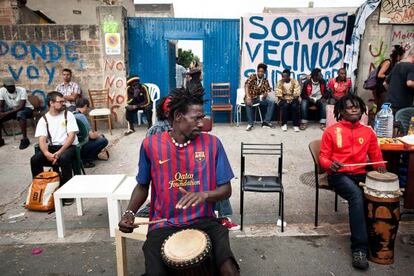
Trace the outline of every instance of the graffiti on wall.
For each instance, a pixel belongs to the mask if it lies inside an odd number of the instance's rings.
[[[384,59],[388,58],[387,55],[389,46],[386,44],[384,42],[381,38],[379,44],[373,45],[370,43],[368,47],[368,51],[370,55],[372,58],[369,67],[369,72],[370,72],[376,68]]]
[[[382,0],[381,5],[379,23],[392,24],[414,24],[414,0]]]
[[[407,51],[414,47],[414,29],[413,27],[409,28],[401,26],[394,26],[393,28],[391,40],[391,44],[394,45],[400,45]]]
[[[5,66],[6,71],[16,82],[33,81],[44,83],[49,86],[53,83],[57,74],[56,69],[56,64],[61,62],[78,63],[80,68],[84,62],[80,60],[76,50],[77,42],[73,41],[69,41],[64,43],[49,42],[33,43],[27,43],[23,41],[19,41],[9,42],[0,40],[0,56],[4,61],[3,66]],[[36,89],[31,93],[38,94],[45,99],[46,96],[46,92],[40,89]]]
[[[104,62],[104,87],[109,89],[109,93],[111,108],[111,112],[116,121],[120,121],[118,119],[117,111],[125,101],[126,82],[125,77],[125,66],[124,61],[119,59],[107,58]]]

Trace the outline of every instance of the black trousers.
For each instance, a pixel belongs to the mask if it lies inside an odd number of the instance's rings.
[[[76,146],[72,145],[64,151],[58,160],[57,164],[52,167],[61,167],[61,177],[60,186],[61,186],[71,179],[73,175],[73,163],[76,157]],[[39,150],[31,158],[31,170],[33,178],[40,173],[44,171],[43,166],[52,166],[52,164],[46,157],[43,152]],[[57,152],[62,146],[49,146],[48,149],[51,153]]]
[[[145,258],[146,275],[151,276],[157,276],[168,275],[167,267],[162,260],[161,249],[162,244],[169,235],[184,229],[196,229],[204,231],[210,237],[212,244],[212,249],[213,261],[215,264],[215,270],[218,271],[220,266],[228,259],[232,259],[238,268],[238,265],[231,250],[230,246],[228,229],[221,225],[217,219],[212,218],[210,219],[203,219],[191,225],[182,228],[174,227],[169,227],[158,229],[151,231],[147,234],[147,239],[143,246],[143,250]]]
[[[131,129],[134,129],[134,117],[136,118],[138,110],[143,110],[143,112],[146,116],[148,121],[148,127],[149,129],[152,125],[152,104],[143,109],[137,109],[129,110],[127,107],[126,110],[126,114],[125,112],[126,118],[126,119],[129,123]]]

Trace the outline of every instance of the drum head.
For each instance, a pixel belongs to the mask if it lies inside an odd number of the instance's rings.
[[[389,172],[383,173],[382,173],[375,171],[371,171],[367,173],[367,177],[371,178],[372,179],[384,182],[391,182],[396,181],[398,180],[398,176],[395,174]]]
[[[162,250],[163,254],[167,260],[176,263],[184,263],[192,260],[196,258],[204,253],[207,246],[208,240],[208,236],[203,232],[198,230],[192,229],[186,229],[173,234],[165,241]]]

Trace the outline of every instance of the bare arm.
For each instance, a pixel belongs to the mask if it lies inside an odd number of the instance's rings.
[[[216,190],[203,192],[188,192],[184,189],[180,187],[180,190],[184,195],[179,201],[176,206],[177,209],[185,209],[191,206],[194,206],[201,203],[205,201],[210,202],[217,202],[226,199],[230,197],[232,192],[230,182],[219,186]]]
[[[64,96],[64,99],[68,101],[76,101],[76,100],[79,96],[79,94],[75,92],[72,92],[74,93],[70,93],[72,94],[68,96]]]
[[[391,61],[384,61],[384,62],[381,67],[378,73],[378,78],[384,78],[386,77],[385,73],[388,69],[389,68],[391,63],[389,62]]]
[[[98,132],[94,131],[89,131],[89,139],[90,139],[94,140],[99,138],[99,136],[100,136]]]
[[[47,159],[53,163],[56,163],[57,160],[53,154],[48,151],[47,141],[47,137],[45,136],[40,136],[39,139],[39,147],[40,149]]]
[[[75,138],[76,133],[74,132],[69,132],[67,138],[61,148],[54,154],[56,156],[57,160],[65,150],[71,146]]]
[[[122,216],[121,220],[118,225],[121,232],[131,233],[133,231],[134,227],[133,225],[135,217],[134,215],[143,204],[148,196],[148,186],[146,186],[138,184],[134,189],[129,202],[127,209],[133,212],[133,214],[129,212],[124,212],[126,213]]]
[[[406,83],[407,86],[411,88],[414,88],[414,81],[412,80],[408,80]]]

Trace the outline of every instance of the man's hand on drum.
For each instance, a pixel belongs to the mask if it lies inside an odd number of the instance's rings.
[[[132,233],[134,229],[134,215],[130,213],[124,213],[118,225],[121,232],[128,233]]]
[[[181,186],[179,189],[181,193],[183,193],[184,196],[180,199],[176,205],[177,210],[178,209],[186,209],[189,207],[193,207],[197,205],[198,204],[205,202],[208,196],[209,195],[205,192],[189,192],[184,189]]]
[[[341,168],[343,167],[343,164],[337,161],[333,161],[331,165],[330,164],[330,169],[334,172],[336,172]]]
[[[380,167],[378,167],[377,170],[379,173],[386,173],[387,171],[386,167],[382,166]]]

